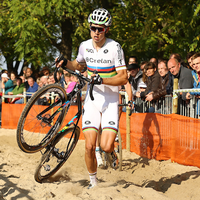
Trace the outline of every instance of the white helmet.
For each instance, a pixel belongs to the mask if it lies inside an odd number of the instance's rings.
[[[112,22],[112,18],[110,14],[107,10],[103,8],[98,8],[100,9],[95,9],[88,17],[88,22],[91,23],[100,25],[104,24],[104,25],[109,27],[110,25],[111,27]]]

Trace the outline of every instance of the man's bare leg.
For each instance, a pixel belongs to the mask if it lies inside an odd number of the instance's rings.
[[[97,133],[98,132],[94,131],[89,130],[89,131],[84,132],[85,140],[85,161],[90,178],[90,184],[88,188],[91,188],[97,185],[96,175],[97,171],[97,164],[95,152],[96,145]]]

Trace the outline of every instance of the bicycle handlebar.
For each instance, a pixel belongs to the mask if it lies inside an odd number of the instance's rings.
[[[67,68],[63,65],[61,67],[65,70],[69,72],[69,73],[74,75],[78,77],[79,81],[80,79],[88,82],[89,84],[90,82],[90,87],[89,92],[91,100],[94,100],[93,94],[92,90],[93,91],[94,84],[90,81],[92,80],[88,78],[83,75],[78,73],[75,71],[73,71]],[[61,53],[60,55],[54,63],[53,62],[51,66],[56,65],[54,64],[61,62],[59,61],[64,60],[64,57]],[[54,78],[56,83],[58,82],[57,75],[56,75],[58,71],[58,70],[57,66],[54,72]]]

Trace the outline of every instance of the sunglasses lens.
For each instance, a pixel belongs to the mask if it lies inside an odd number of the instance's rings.
[[[96,27],[91,26],[90,29],[91,30],[94,32],[96,31]]]
[[[94,32],[96,32],[97,29],[99,33],[104,32],[105,32],[105,28],[97,27],[91,26],[90,29],[91,30]]]

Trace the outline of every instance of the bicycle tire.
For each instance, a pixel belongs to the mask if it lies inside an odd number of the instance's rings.
[[[42,157],[40,162],[37,168],[36,169],[34,177],[37,182],[41,183],[49,178],[57,172],[67,160],[73,151],[79,139],[80,133],[80,128],[76,126],[76,130],[74,130],[74,126],[70,128],[65,130],[55,138],[52,142],[47,148],[48,148],[45,153]],[[67,134],[68,138],[62,138],[66,136]],[[73,131],[75,131],[74,134],[73,135]]]
[[[52,141],[56,135],[64,119],[66,112],[66,107],[59,112],[50,123],[50,117],[53,113],[53,109],[58,108],[57,106],[61,106],[67,99],[67,95],[64,89],[60,85],[56,84],[52,84],[45,86],[38,90],[30,99],[26,105],[19,119],[17,129],[17,143],[21,150],[27,153],[34,153],[39,151],[46,147],[48,143]],[[61,102],[59,104],[54,106],[47,100],[50,96],[48,95],[52,92],[57,95],[57,102]],[[51,104],[52,107],[53,108],[46,112],[42,115],[42,119],[37,119],[37,115],[46,109]],[[46,97],[46,103],[44,101]]]

